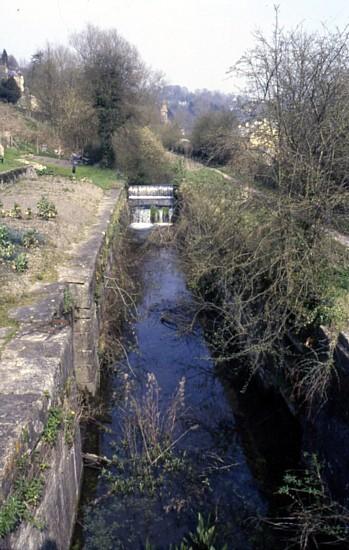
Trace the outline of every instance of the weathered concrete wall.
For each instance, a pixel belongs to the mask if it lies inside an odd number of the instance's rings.
[[[21,167],[0,173],[0,190],[2,185],[6,185],[10,183],[14,183],[21,178],[26,177],[30,177],[36,175],[33,167],[29,165]]]
[[[16,335],[6,344],[0,333],[0,342],[3,346],[0,361],[0,509],[15,492],[16,483],[24,474],[27,479],[43,479],[43,489],[38,505],[32,510],[35,527],[32,521],[23,521],[15,532],[0,540],[0,550],[37,550],[45,548],[68,549],[74,526],[82,474],[82,463],[80,433],[78,422],[79,396],[78,388],[95,393],[99,382],[99,368],[97,344],[99,335],[100,317],[95,298],[98,281],[107,265],[105,259],[109,257],[113,238],[113,223],[122,207],[123,199],[120,191],[112,191],[103,199],[99,213],[99,222],[92,227],[85,242],[73,251],[66,267],[62,268],[59,283],[40,286],[33,298],[33,305],[17,308],[10,315],[20,325]],[[43,436],[53,409],[62,411],[63,419],[53,445],[48,443]],[[65,310],[73,297],[75,308],[74,314]],[[71,421],[68,441],[66,430],[68,416]]]
[[[113,234],[113,220],[117,218],[124,203],[118,190],[113,190],[100,206],[99,223],[94,227],[90,238],[84,242],[67,267],[62,268],[60,272],[60,281],[68,286],[73,297],[75,308],[74,337],[74,361],[77,383],[80,390],[89,392],[94,395],[99,385],[99,379],[100,375],[98,353],[98,343],[101,321],[97,304],[101,274],[104,270],[108,270],[108,263],[105,259],[112,244]]]
[[[80,490],[80,486],[82,475],[82,468],[80,435],[77,431],[74,445],[67,446],[64,439],[64,434],[60,433],[55,444],[45,482],[45,489],[40,503],[35,512],[35,522],[39,523],[36,527],[30,522],[24,522],[20,527],[8,540],[8,550],[17,549],[36,550],[40,549],[61,550],[67,550],[73,533]]]
[[[63,285],[48,285],[44,290],[37,304],[17,309],[12,316],[21,324],[18,333],[3,350],[0,363],[0,497],[3,505],[9,495],[13,495],[15,485],[23,475],[28,479],[43,479],[44,487],[41,504],[34,512],[35,518],[43,527],[42,531],[36,529],[29,523],[23,523],[15,533],[0,543],[0,549],[40,548],[44,542],[54,536],[58,548],[66,548],[72,529],[82,470],[79,426],[74,422],[71,445],[62,445],[62,429],[57,435],[57,441],[54,446],[43,444],[42,437],[52,406],[77,411],[77,393],[75,389],[73,327],[63,315],[64,289]],[[68,483],[75,497],[61,500],[59,493]],[[69,514],[61,524],[57,527],[57,519],[64,514]],[[46,473],[42,472],[42,464],[48,465]]]

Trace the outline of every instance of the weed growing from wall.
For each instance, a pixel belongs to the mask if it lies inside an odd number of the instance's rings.
[[[63,413],[62,408],[58,407],[54,408],[51,408],[49,412],[47,421],[44,430],[42,434],[42,440],[52,446],[55,444],[59,431],[62,425],[63,419]]]
[[[73,312],[74,308],[74,298],[69,288],[65,288],[64,290],[63,299],[63,315],[67,315]]]
[[[18,479],[13,493],[0,508],[0,539],[12,532],[19,524],[22,520],[33,521],[32,509],[39,504],[43,491],[44,481],[42,477],[39,477],[31,480],[27,480],[23,478]]]

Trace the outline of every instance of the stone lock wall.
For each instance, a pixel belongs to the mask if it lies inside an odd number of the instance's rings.
[[[0,550],[37,550],[46,548],[68,550],[72,535],[78,503],[82,476],[82,459],[79,420],[79,396],[81,390],[94,394],[98,390],[99,380],[98,340],[101,321],[96,299],[96,288],[100,277],[107,265],[103,258],[108,256],[109,262],[115,260],[110,252],[113,242],[113,225],[117,220],[124,203],[123,193],[114,189],[105,195],[99,210],[98,222],[91,227],[88,238],[73,253],[66,267],[61,268],[58,283],[42,286],[33,298],[33,305],[17,308],[10,315],[20,325],[16,335],[7,343],[8,334],[0,332],[0,350],[2,345],[0,361],[0,507],[5,505],[15,493],[21,477],[43,480],[43,486],[37,506],[33,510],[33,521],[23,521],[15,531],[0,539]],[[53,410],[61,411],[63,420],[56,434],[54,444],[46,442],[44,434]],[[70,429],[67,439],[67,425]],[[67,311],[67,304],[72,310]]]

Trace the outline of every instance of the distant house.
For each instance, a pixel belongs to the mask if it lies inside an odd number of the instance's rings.
[[[164,124],[168,124],[169,120],[169,112],[168,105],[166,101],[165,100],[162,104],[160,111],[160,115],[162,123]]]
[[[265,118],[258,119],[239,125],[239,130],[242,137],[247,138],[249,145],[249,147],[265,155],[267,162],[274,158],[276,153],[277,135],[276,129],[273,123],[269,120]]]

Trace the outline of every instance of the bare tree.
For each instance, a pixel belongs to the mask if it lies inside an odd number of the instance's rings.
[[[277,7],[273,38],[269,40],[258,31],[254,49],[244,55],[235,68],[248,79],[250,93],[258,104],[262,106],[261,112],[270,125],[274,143],[270,175],[275,187],[284,193],[301,200],[306,198],[314,216],[328,218],[330,214],[329,210],[347,199],[349,156],[349,69],[348,30],[331,32],[325,29],[323,34],[308,34],[300,28],[288,33],[279,27]]]
[[[338,297],[347,283],[347,251],[336,244],[325,229],[325,225],[348,201],[347,181],[349,152],[348,145],[349,115],[347,31],[309,36],[300,29],[288,34],[280,29],[277,18],[271,42],[260,33],[256,34],[256,47],[242,58],[239,67],[250,81],[250,92],[259,106],[259,116],[265,123],[259,127],[271,140],[268,157],[263,150],[260,158],[273,183],[274,193],[265,193],[243,188],[236,191],[224,181],[210,181],[206,175],[190,177],[191,184],[182,188],[183,203],[182,218],[179,233],[184,255],[189,259],[188,272],[199,299],[199,308],[208,310],[213,321],[213,340],[218,360],[232,360],[248,374],[254,374],[261,366],[273,376],[281,377],[294,399],[312,405],[325,399],[330,381],[336,380],[332,358],[325,353],[325,343],[314,337],[308,339],[309,333],[316,334],[320,324],[332,325],[334,335],[338,324],[349,315],[339,304]],[[304,358],[286,356],[285,345],[290,333],[297,335],[303,344]]]
[[[27,70],[27,81],[31,91],[38,101],[41,115],[50,123],[66,147],[73,149],[81,149],[89,142],[94,140],[97,134],[97,123],[93,106],[87,94],[82,72],[79,66],[77,56],[68,48],[61,46],[54,47],[47,43],[46,48],[33,55],[32,60]]]
[[[37,52],[33,55],[29,68],[27,70],[27,80],[31,91],[35,96],[39,102],[40,109],[42,113],[53,125],[57,125],[59,117],[60,105],[61,100],[66,88],[73,86],[76,67],[76,61],[71,51],[64,47],[54,47],[48,43],[44,49]]]
[[[192,133],[193,154],[209,164],[226,164],[232,161],[237,152],[240,148],[240,137],[238,131],[238,121],[235,115],[230,111],[215,111],[208,112],[200,116],[195,122]]]

